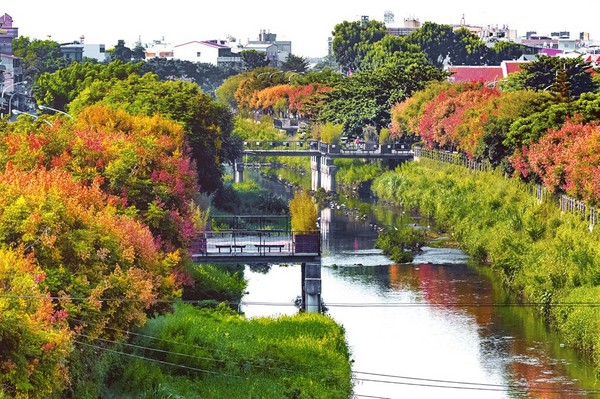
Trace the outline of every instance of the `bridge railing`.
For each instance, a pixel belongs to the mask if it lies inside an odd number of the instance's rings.
[[[316,231],[310,232],[302,232],[273,229],[257,229],[253,230],[239,229],[207,231],[200,235],[192,244],[192,258],[217,256],[222,257],[246,256],[244,257],[290,256],[302,254],[320,255],[321,251],[320,240],[321,242],[320,232]]]
[[[323,154],[410,154],[411,150],[409,144],[396,144],[398,143],[383,144],[367,142],[355,143],[356,142],[338,143],[333,144],[314,140],[284,141],[279,140],[267,141],[248,141],[244,141],[244,149],[254,151],[318,151]]]

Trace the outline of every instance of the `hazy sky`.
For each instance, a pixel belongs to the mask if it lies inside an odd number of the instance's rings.
[[[422,22],[428,21],[450,24],[459,24],[464,13],[466,24],[481,26],[494,25],[507,25],[521,36],[530,29],[544,35],[554,31],[570,30],[572,39],[578,37],[579,32],[589,32],[593,39],[600,40],[600,24],[598,20],[600,5],[597,0],[582,0],[563,3],[520,0],[489,1],[471,0],[430,1],[424,0],[366,0],[362,1],[350,0],[339,1],[325,0],[281,1],[266,0],[258,1],[232,0],[226,1],[160,0],[103,0],[99,1],[71,0],[0,0],[0,14],[7,13],[13,17],[13,25],[19,28],[19,35],[37,39],[51,38],[59,42],[78,40],[84,34],[86,43],[104,43],[110,48],[121,38],[130,46],[140,38],[143,44],[161,39],[174,45],[196,40],[223,39],[229,34],[242,41],[255,40],[262,29],[277,34],[277,40],[292,40],[292,53],[305,57],[322,56],[327,53],[327,39],[338,22],[359,20],[361,15],[367,15],[371,19],[383,21],[385,10],[395,14],[395,26],[402,25],[405,18],[415,18]]]

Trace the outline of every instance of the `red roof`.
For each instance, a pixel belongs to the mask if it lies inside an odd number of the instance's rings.
[[[452,74],[450,80],[454,82],[474,82],[478,81],[487,82],[492,82],[497,81],[503,78],[503,71],[501,66],[450,66],[447,71]]]
[[[504,77],[508,76],[507,75],[512,73],[521,71],[521,66],[530,62],[528,61],[504,61],[502,62],[503,66],[503,71],[505,75]]]

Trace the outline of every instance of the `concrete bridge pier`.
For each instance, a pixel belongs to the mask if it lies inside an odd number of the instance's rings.
[[[317,155],[315,156],[311,156],[311,190],[316,191],[321,187],[321,169],[320,171],[321,156]]]
[[[325,189],[326,192],[335,191],[336,187],[336,175],[337,167],[333,165],[334,161],[333,158],[327,157],[321,157],[321,163],[320,167],[321,173],[321,187]]]
[[[243,181],[243,175],[244,167],[243,160],[241,159],[236,159],[234,163],[233,168],[234,182],[237,183],[242,183]]]
[[[320,262],[301,263],[302,287],[302,310],[309,312],[321,312],[321,268],[321,263]]]

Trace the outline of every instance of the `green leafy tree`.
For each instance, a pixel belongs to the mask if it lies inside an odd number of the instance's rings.
[[[132,61],[133,51],[129,47],[125,46],[125,40],[119,39],[117,43],[113,49],[108,51],[112,61],[119,61],[127,63]]]
[[[494,44],[491,52],[488,53],[488,64],[493,65],[500,65],[502,61],[509,60],[515,60],[521,57],[524,53],[524,46],[510,41],[499,41]]]
[[[448,25],[443,25],[430,22],[425,22],[420,28],[410,33],[407,37],[408,42],[418,45],[432,64],[440,68],[444,65],[444,61],[456,53],[456,36],[452,27]]]
[[[217,102],[223,105],[227,106],[231,109],[237,109],[237,102],[235,98],[235,94],[242,81],[246,79],[248,73],[244,73],[231,76],[224,81],[215,91],[215,95]]]
[[[393,60],[413,57],[420,58],[424,55],[419,46],[409,42],[403,37],[397,37],[388,35],[372,45],[364,57],[361,65],[364,70],[371,69],[375,69],[386,64],[388,62],[394,62]]]
[[[330,54],[320,59],[312,69],[315,71],[321,71],[326,70],[337,71],[341,70],[339,65],[336,61],[334,54]]]
[[[269,61],[267,57],[266,53],[255,51],[257,50],[243,50],[240,54],[244,64],[246,70],[250,71],[258,68],[265,67],[269,65]]]
[[[140,68],[141,64],[123,63],[119,61],[114,61],[108,64],[86,63],[74,63],[65,68],[62,68],[52,73],[47,72],[40,76],[32,92],[34,97],[38,103],[60,110],[68,110],[68,104],[84,90],[97,80],[108,82],[120,80],[127,78],[130,74],[135,73]],[[96,94],[101,96],[101,92]]]
[[[522,65],[522,70],[511,77],[514,81],[513,85],[517,88],[540,90],[550,90],[566,94],[565,89],[571,92],[571,96],[578,97],[583,93],[596,91],[597,87],[592,79],[592,69],[590,64],[584,61],[582,57],[574,58],[562,58],[539,55],[536,61]],[[568,89],[566,85],[571,86]]]
[[[175,80],[177,79],[194,82],[200,86],[204,92],[213,95],[216,89],[229,77],[240,72],[238,69],[227,67],[221,67],[206,63],[195,63],[190,61],[159,58],[154,57],[146,61],[139,70],[140,76],[148,72],[153,72],[158,76],[160,80]]]
[[[357,133],[361,131],[364,126],[370,125],[375,127],[378,131],[390,124],[390,111],[393,105],[407,98],[414,92],[423,88],[427,82],[444,79],[447,74],[429,63],[423,54],[405,54],[396,57],[377,69],[357,73],[341,81],[333,90],[323,93],[318,103],[313,107],[313,111],[317,116],[317,120],[321,122],[330,122],[343,125],[346,131]]]
[[[131,57],[134,62],[140,61],[144,61],[146,57],[146,51],[144,47],[140,44],[138,43],[132,50]]]
[[[62,57],[61,51],[59,43],[51,40],[45,40],[31,39],[25,36],[19,36],[13,40],[13,52],[15,56],[20,58],[21,66],[23,70],[24,79],[28,81],[33,82],[41,75],[45,73],[52,73],[61,68],[70,64],[71,60]]]
[[[333,32],[333,40],[332,47],[335,60],[341,67],[343,72],[348,74],[360,70],[363,57],[370,50],[370,45],[380,40],[388,34],[384,24],[379,21],[370,20],[366,22],[355,21],[351,22],[345,21],[335,26]]]
[[[490,55],[492,53],[485,43],[467,29],[465,28],[461,28],[454,32],[455,38],[455,43],[453,50],[450,54],[450,63],[453,65],[474,65],[476,66],[489,64],[491,59]]]
[[[300,56],[296,56],[290,53],[284,62],[283,62],[281,67],[282,71],[292,71],[302,73],[308,70],[309,63],[305,58]]]

